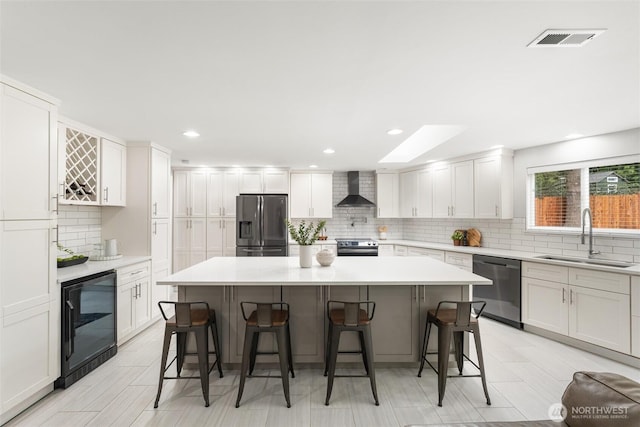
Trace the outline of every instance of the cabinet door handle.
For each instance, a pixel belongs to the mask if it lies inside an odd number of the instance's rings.
[[[570,289],[570,297],[569,302],[570,300],[570,305],[573,304],[573,291],[574,290]]]
[[[497,217],[499,216],[498,209],[498,205],[495,205],[495,216]]]
[[[55,199],[55,209],[52,209],[52,212],[58,213],[59,211],[59,198],[60,196],[56,194],[55,196],[52,196],[52,199]]]
[[[157,208],[158,204],[159,203],[155,202],[153,204],[153,215],[157,215]]]
[[[446,215],[450,216],[451,215],[451,211],[450,213],[451,210],[451,208],[449,205],[448,207],[448,214]]]
[[[562,303],[564,304],[566,300],[565,295],[565,291],[566,291],[564,287],[562,290]]]
[[[107,187],[105,187],[104,190],[104,202],[108,202],[108,192],[109,188]]]
[[[381,212],[380,208],[378,208],[378,217],[380,217],[380,212]]]
[[[225,208],[223,205],[222,210],[222,216],[225,216],[226,213]]]
[[[154,221],[153,226],[154,224],[153,230],[153,234],[156,235],[157,235],[157,221]]]
[[[54,242],[57,246],[59,242],[59,227],[57,226],[52,229],[55,230],[56,236],[56,237],[54,241],[52,241],[53,244]]]

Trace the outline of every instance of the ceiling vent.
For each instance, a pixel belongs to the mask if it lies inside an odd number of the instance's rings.
[[[542,33],[527,46],[530,47],[536,48],[541,47],[581,47],[583,46],[596,37],[606,31],[606,29],[575,30],[549,29]]]

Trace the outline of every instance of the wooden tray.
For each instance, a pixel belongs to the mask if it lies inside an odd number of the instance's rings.
[[[467,238],[468,244],[469,246],[480,247],[481,239],[481,235],[480,231],[474,228],[472,228],[467,230]]]

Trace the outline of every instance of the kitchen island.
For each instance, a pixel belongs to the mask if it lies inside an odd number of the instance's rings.
[[[244,325],[239,301],[263,302],[284,301],[289,303],[294,363],[322,363],[324,359],[324,340],[326,328],[326,300],[374,300],[377,305],[372,325],[375,361],[396,363],[417,362],[427,309],[434,308],[440,300],[469,300],[471,285],[492,285],[490,280],[434,259],[423,257],[338,257],[330,267],[299,268],[297,257],[219,257],[210,259],[158,281],[158,285],[177,285],[179,301],[206,301],[216,311],[224,363],[241,363]],[[346,336],[341,342],[340,350],[355,350],[358,346],[354,336]],[[268,335],[261,338],[259,350],[268,351],[274,348],[274,342]],[[355,356],[341,356],[342,361],[359,360]]]

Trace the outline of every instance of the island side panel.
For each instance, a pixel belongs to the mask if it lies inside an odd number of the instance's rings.
[[[413,285],[401,286],[369,285],[369,299],[376,302],[375,315],[371,325],[374,355],[374,362],[415,362],[419,360],[419,351],[418,347],[420,326],[419,303],[419,286]]]
[[[324,363],[325,317],[325,286],[301,285],[303,286],[283,286],[282,290],[283,300],[290,304],[290,323],[293,359],[295,363]]]

